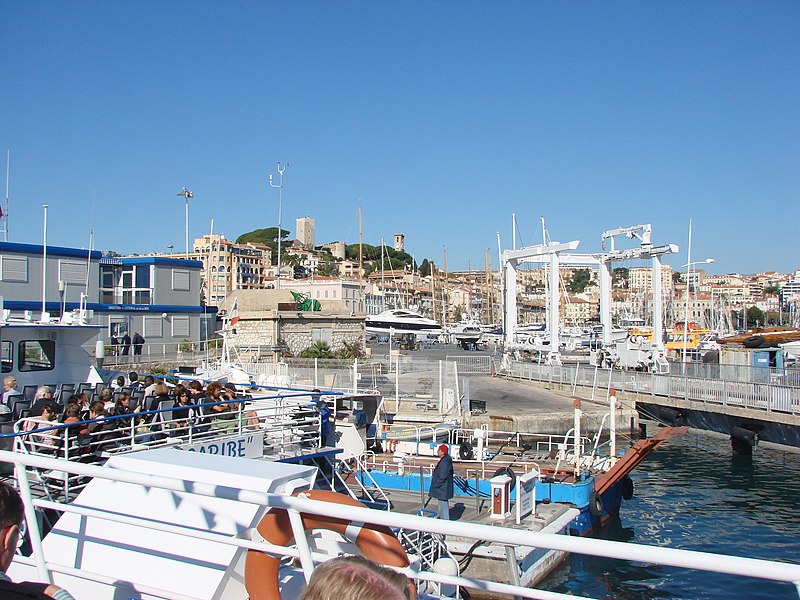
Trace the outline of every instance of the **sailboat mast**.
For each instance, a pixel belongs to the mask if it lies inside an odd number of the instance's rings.
[[[444,282],[442,286],[442,301],[443,323],[443,327],[447,325],[448,302],[447,301],[448,279],[446,249],[447,248],[443,247],[443,255],[444,277]]]
[[[359,236],[359,266],[358,275],[359,289],[362,299],[364,299],[363,274],[363,241],[362,218],[362,209],[359,205],[358,212]],[[364,306],[365,312],[366,310],[366,306]]]

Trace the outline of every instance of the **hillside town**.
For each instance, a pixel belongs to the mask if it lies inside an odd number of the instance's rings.
[[[448,271],[445,263],[437,265],[426,259],[418,266],[406,252],[405,235],[395,234],[391,245],[377,247],[382,258],[371,260],[347,253],[348,247],[357,252],[359,247],[340,241],[316,245],[314,218],[305,217],[296,219],[296,238],[282,240],[280,268],[273,244],[231,241],[221,234],[207,234],[194,240],[191,255],[169,253],[160,256],[201,260],[203,282],[211,275],[211,285],[204,284],[207,305],[223,306],[230,292],[285,287],[319,301],[324,308],[371,315],[390,307],[409,307],[446,325],[470,319],[486,324],[501,324],[502,298],[502,274],[491,267],[488,253],[485,266],[463,271]],[[735,273],[720,275],[708,274],[704,268],[696,268],[688,273],[662,266],[662,293],[669,322],[683,319],[688,287],[688,319],[712,330],[724,331],[760,326],[796,323],[800,291],[800,269],[788,274],[769,271],[748,275]],[[629,261],[614,270],[612,312],[616,321],[645,323],[652,311],[652,269],[643,261]],[[600,297],[596,270],[562,266],[559,274],[562,286],[560,314],[563,326],[578,326],[598,321]],[[518,324],[534,324],[546,322],[548,268],[539,266],[518,272]],[[399,268],[394,255],[411,259]]]

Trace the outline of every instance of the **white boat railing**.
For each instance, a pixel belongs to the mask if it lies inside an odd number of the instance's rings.
[[[39,456],[0,450],[0,461],[14,464],[19,474],[19,482],[33,555],[28,557],[18,555],[15,560],[36,568],[40,579],[52,582],[52,573],[64,573],[92,579],[94,575],[87,569],[79,572],[68,564],[58,564],[45,554],[35,509],[49,509],[99,518],[154,530],[175,533],[191,538],[208,540],[281,556],[299,557],[306,580],[310,575],[315,563],[331,557],[311,551],[307,544],[285,547],[158,521],[145,515],[102,511],[78,505],[37,498],[32,494],[27,476],[29,468],[44,470],[66,470],[79,476],[105,479],[173,491],[178,493],[227,499],[288,511],[295,540],[306,540],[300,513],[331,516],[331,504],[306,498],[259,492],[197,482],[144,474]],[[449,521],[337,504],[335,510],[337,518],[356,523],[374,523],[396,529],[428,532],[448,536],[458,536],[510,546],[535,547],[643,563],[647,563],[790,583],[800,591],[800,565],[773,561],[570,536],[462,522]],[[408,569],[397,569],[418,581],[430,581],[528,598],[565,600],[575,596],[481,580]],[[157,595],[158,590],[147,590]]]
[[[66,462],[101,462],[113,455],[157,447],[203,447],[205,451],[224,453],[243,452],[246,445],[257,444],[250,452],[276,460],[302,455],[316,450],[320,444],[320,417],[316,409],[309,408],[309,392],[297,391],[182,406],[175,406],[114,416],[114,415],[67,424],[43,421],[39,418],[21,418],[14,425],[14,433],[0,435],[4,439],[12,438],[15,450],[23,454],[59,458]],[[69,500],[82,490],[86,483],[85,478],[71,476],[63,470],[34,473],[37,493],[50,498],[62,496]],[[175,417],[175,411],[187,411],[187,416]],[[220,444],[237,445],[234,451]],[[221,407],[229,409],[220,412],[214,410]]]

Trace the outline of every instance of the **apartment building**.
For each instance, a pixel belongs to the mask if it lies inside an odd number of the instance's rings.
[[[267,279],[271,272],[272,251],[267,245],[253,243],[239,244],[227,239],[221,234],[210,234],[194,239],[192,256],[203,263],[203,279],[206,284],[207,294],[206,303],[219,307],[230,291],[240,289],[261,289],[267,286]]]

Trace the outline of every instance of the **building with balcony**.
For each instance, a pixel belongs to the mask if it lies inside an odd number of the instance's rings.
[[[192,258],[202,261],[203,269],[202,274],[206,292],[206,302],[211,305],[218,306],[222,303],[230,291],[241,289],[263,289],[268,285],[267,280],[271,272],[272,249],[266,245],[253,243],[238,244],[219,234],[210,234],[194,239]]]

